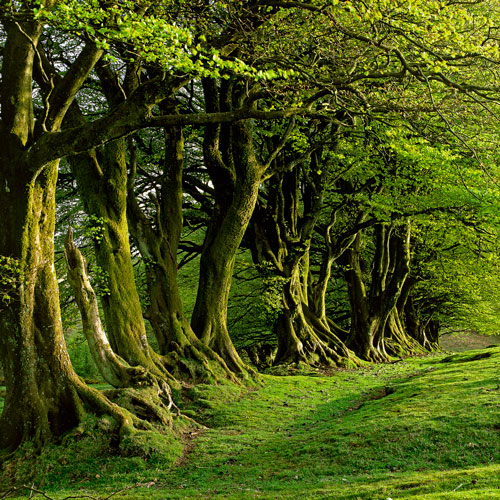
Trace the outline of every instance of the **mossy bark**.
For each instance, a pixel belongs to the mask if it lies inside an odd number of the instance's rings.
[[[274,364],[295,363],[301,363],[316,366],[355,366],[357,361],[355,356],[332,330],[329,324],[325,322],[309,308],[300,277],[299,266],[295,266],[283,290],[282,310],[279,315],[277,325],[278,347]]]
[[[1,185],[9,188],[0,192],[0,208],[7,217],[0,233],[0,254],[16,260],[19,264],[19,279],[15,288],[9,290],[9,303],[0,306],[0,354],[5,375],[6,393],[4,409],[0,419],[0,449],[3,453],[13,451],[23,442],[31,441],[39,448],[78,426],[85,414],[84,403],[94,411],[107,413],[119,422],[120,436],[130,435],[137,428],[148,429],[151,425],[127,410],[113,403],[101,393],[85,385],[73,370],[66,347],[61,320],[58,287],[54,266],[55,195],[57,172],[57,162],[47,165],[25,183],[20,172],[32,170],[27,166],[11,162],[8,167],[0,170]],[[150,393],[147,407],[170,415],[169,409],[174,409],[169,387],[163,379],[148,380],[147,389]],[[171,415],[167,421],[163,418],[160,424],[171,423]],[[138,386],[138,398],[144,391]],[[144,382],[144,376],[140,380],[137,386]]]
[[[156,214],[155,225],[145,216],[135,196],[133,182],[129,182],[128,203],[128,218],[132,236],[146,264],[146,273],[150,303],[146,312],[146,317],[152,327],[159,345],[159,349],[171,373],[178,378],[189,381],[213,382],[224,378],[237,381],[224,360],[209,346],[203,343],[194,333],[184,313],[177,280],[177,252],[183,223],[182,210],[182,200],[183,192],[182,181],[184,142],[181,127],[171,127],[164,130],[165,155],[159,177],[159,188],[156,198]],[[135,171],[135,155],[132,155],[132,170]]]
[[[312,235],[322,207],[322,191],[324,180],[321,174],[311,174],[309,179],[303,180],[304,186],[300,186],[300,170],[296,168],[290,172],[275,176],[272,183],[267,187],[267,204],[258,207],[252,221],[251,244],[253,259],[260,269],[267,273],[271,268],[283,285],[281,300],[276,329],[278,340],[278,348],[275,359],[275,364],[286,363],[301,363],[319,366],[352,366],[360,362],[339,337],[340,329],[327,318],[324,295],[329,276],[329,266],[322,276],[322,283],[316,288],[314,300],[310,302],[311,296],[309,256]],[[322,170],[318,166],[319,158],[315,155],[313,172]],[[303,208],[302,214],[300,208],[302,204]],[[286,172],[286,168],[279,169]]]
[[[31,11],[27,4],[22,6],[22,16],[10,19],[4,15],[2,22],[6,39],[2,54],[2,71],[0,139],[0,211],[4,219],[0,227],[0,253],[2,266],[7,265],[16,278],[3,287],[0,305],[0,357],[5,376],[6,392],[5,404],[0,419],[0,453],[11,452],[24,442],[32,440],[37,448],[60,437],[78,425],[84,415],[84,402],[99,413],[108,413],[119,422],[121,436],[130,435],[142,421],[83,383],[73,370],[64,340],[54,262],[55,199],[58,159],[68,154],[79,140],[86,148],[104,141],[90,125],[66,134],[61,141],[60,125],[77,92],[103,53],[91,42],[85,45],[63,77],[42,71],[43,57],[37,47],[43,25],[30,18]],[[32,101],[34,76],[40,77],[40,84],[45,106],[35,124]],[[52,7],[54,2],[41,0],[40,6]],[[162,387],[157,383],[154,388],[161,399]],[[39,75],[34,75],[34,57]],[[121,135],[120,131],[113,129],[112,136]]]
[[[164,378],[177,387],[177,382],[165,367],[161,357],[153,351],[148,341],[139,297],[136,286],[130,247],[127,217],[127,165],[125,155],[125,141],[121,139],[99,149],[69,159],[86,212],[95,217],[96,225],[94,244],[97,265],[103,270],[106,288],[105,292],[101,297],[107,335],[113,351],[131,366],[141,366],[149,371],[152,375]]]
[[[411,294],[411,286],[407,297],[404,301],[401,306],[404,325],[407,332],[415,341],[427,351],[435,351],[440,349],[439,342],[439,321],[434,318],[434,309],[432,304],[425,312],[420,310],[413,298]]]
[[[0,450],[11,451],[25,441],[33,440],[38,448],[77,425],[84,411],[73,382],[75,378],[65,344],[60,316],[58,289],[54,266],[53,238],[55,219],[55,194],[58,162],[34,164],[27,159],[35,140],[34,115],[32,105],[32,69],[41,28],[37,22],[27,20],[12,22],[5,20],[4,24],[7,40],[3,49],[0,136],[0,209],[3,219],[0,228],[0,257],[14,267],[15,280],[3,290],[0,305],[0,355],[5,376],[6,392],[5,404],[0,420]]]
[[[5,158],[1,160],[0,179],[0,209],[5,217],[0,234],[0,254],[15,259],[19,264],[19,280],[15,289],[10,290],[10,303],[0,305],[0,350],[5,377],[6,391],[5,405],[0,421],[0,449],[11,451],[24,441],[33,440],[37,446],[41,446],[76,426],[83,415],[83,408],[73,382],[75,375],[66,349],[60,317],[58,288],[53,261],[53,238],[55,215],[55,205],[54,198],[57,173],[57,162],[50,164],[32,178],[23,178],[23,171],[29,170],[26,165],[16,164],[15,157]]]
[[[207,231],[201,256],[198,289],[195,305],[191,320],[192,327],[197,336],[223,359],[231,370],[239,377],[245,377],[252,371],[241,359],[230,338],[227,326],[227,308],[236,252],[242,240],[254,209],[263,172],[263,166],[258,163],[253,150],[252,123],[248,119],[232,124],[205,128],[204,143],[204,156],[206,165],[215,188],[214,207]],[[243,93],[234,89],[231,82],[224,84],[220,92],[212,81],[203,82],[208,111],[217,111],[223,108],[230,109],[235,101],[244,97]]]
[[[381,362],[389,360],[391,354],[406,355],[418,352],[418,347],[407,334],[397,314],[397,303],[409,272],[410,256],[410,226],[408,222],[396,230],[395,226],[382,223],[375,226],[374,231],[375,250],[371,267],[370,281],[367,283],[362,269],[368,266],[363,261],[362,241],[363,231],[357,234],[354,244],[344,253],[343,260],[351,307],[351,331],[348,344],[361,358],[370,361]]]
[[[200,261],[200,274],[196,302],[191,321],[193,329],[204,344],[208,346],[221,356],[232,371],[239,375],[246,376],[248,369],[239,356],[230,338],[227,326],[227,309],[235,257],[254,207],[260,182],[260,175],[251,176],[238,185],[233,201],[227,211],[220,211],[216,208],[209,225]]]
[[[427,352],[427,347],[421,344],[407,332],[404,322],[401,319],[400,314],[397,308],[394,308],[390,315],[386,325],[385,338],[386,351],[391,355],[403,357],[414,354],[422,354]]]
[[[95,363],[105,381],[115,387],[129,387],[147,384],[148,373],[146,369],[140,366],[132,367],[112,350],[101,322],[97,298],[88,278],[86,261],[81,253],[74,244],[71,229],[69,229],[65,243],[65,254],[68,270],[68,280],[72,286],[82,319],[83,332]]]

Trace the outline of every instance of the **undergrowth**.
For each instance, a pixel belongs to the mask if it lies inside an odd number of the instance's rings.
[[[28,482],[54,499],[62,499],[70,495],[90,495],[101,498],[115,491],[137,484],[135,488],[118,493],[112,498],[129,499],[232,499],[439,500],[500,499],[500,379],[498,373],[500,348],[494,348],[452,355],[437,355],[357,370],[343,370],[324,375],[264,376],[264,386],[244,388],[227,385],[194,387],[182,409],[207,429],[194,429],[166,446],[151,445],[149,455],[123,457],[112,453],[113,443],[102,421],[93,422],[87,435],[69,438],[63,446],[50,447],[39,457],[24,456],[23,463],[11,463],[3,472],[19,484]],[[38,498],[32,491],[26,491],[17,498]]]

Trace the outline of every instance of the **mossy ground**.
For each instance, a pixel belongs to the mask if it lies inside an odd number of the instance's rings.
[[[248,389],[229,386],[199,386],[194,390],[184,409],[209,429],[194,430],[183,438],[187,444],[182,453],[178,444],[171,455],[153,452],[143,458],[112,456],[103,432],[68,440],[64,447],[52,447],[36,460],[28,460],[23,468],[37,471],[29,480],[55,499],[86,494],[104,497],[112,492],[139,483],[143,485],[114,495],[118,499],[239,499],[438,500],[500,499],[500,347],[452,355],[436,355],[358,370],[335,371],[328,376],[265,376],[263,386]],[[21,466],[16,474],[22,481],[23,471]]]

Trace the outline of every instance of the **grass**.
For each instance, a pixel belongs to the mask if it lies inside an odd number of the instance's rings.
[[[441,355],[407,360],[356,371],[338,371],[328,376],[266,376],[262,387],[243,389],[230,386],[200,386],[193,390],[193,402],[186,403],[186,410],[209,428],[192,432],[183,451],[179,448],[175,459],[153,454],[147,458],[111,456],[107,440],[97,432],[70,442],[66,446],[49,448],[40,458],[28,460],[23,467],[17,464],[17,478],[35,469],[30,481],[55,499],[87,494],[103,497],[131,485],[140,485],[115,495],[115,499],[238,499],[433,500],[500,499],[500,381],[498,373],[500,348],[494,348],[452,355]]]

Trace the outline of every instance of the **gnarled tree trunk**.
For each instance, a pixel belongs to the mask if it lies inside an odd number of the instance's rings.
[[[97,264],[101,269],[106,290],[101,297],[107,335],[113,351],[131,366],[141,366],[149,371],[155,376],[164,378],[178,388],[178,383],[165,367],[161,357],[153,351],[148,341],[139,297],[136,286],[129,241],[129,231],[126,213],[127,209],[127,165],[125,155],[125,139],[119,139],[99,149],[69,159],[87,215],[93,216],[93,240]]]
[[[165,155],[159,180],[160,186],[157,198],[156,228],[143,213],[133,191],[133,183],[129,181],[128,208],[128,219],[133,238],[146,264],[146,272],[150,304],[146,312],[146,317],[151,324],[159,345],[159,349],[171,373],[179,378],[192,381],[216,381],[224,378],[237,381],[224,359],[195,335],[184,313],[177,280],[177,252],[183,223],[182,210],[182,200],[183,192],[182,181],[184,142],[181,127],[171,127],[164,130]]]
[[[409,338],[397,316],[396,305],[409,272],[410,256],[409,246],[410,242],[410,226],[408,221],[400,230],[401,234],[395,234],[395,227],[382,223],[375,226],[375,251],[371,268],[370,282],[366,284],[363,269],[367,265],[362,263],[363,257],[361,244],[363,232],[358,233],[354,244],[344,254],[343,260],[351,307],[351,331],[348,344],[361,358],[371,361],[388,361],[390,354],[412,354],[419,347]]]
[[[283,165],[277,170],[284,173],[275,176],[267,190],[267,203],[263,208],[259,205],[252,222],[252,253],[254,261],[262,269],[272,269],[284,284],[277,324],[278,348],[274,364],[287,363],[303,363],[312,365],[341,366],[355,365],[359,362],[338,335],[342,331],[326,317],[326,309],[324,301],[331,263],[327,263],[321,284],[319,284],[313,301],[311,301],[311,275],[309,265],[309,254],[312,235],[322,209],[324,184],[327,172],[320,170],[320,151],[311,154],[311,173],[307,179],[300,179],[301,172],[298,167],[287,173]],[[276,161],[285,161],[279,156]],[[299,210],[302,202],[303,213]]]
[[[440,349],[439,342],[439,321],[434,318],[434,311],[432,306],[438,304],[431,304],[424,314],[415,303],[410,291],[408,296],[402,306],[404,322],[406,330],[411,337],[421,346],[427,351],[435,351]]]
[[[22,153],[18,151],[16,156],[5,156],[0,153],[0,209],[4,218],[0,232],[0,255],[9,259],[17,275],[16,287],[3,291],[10,296],[0,306],[0,352],[5,375],[6,391],[5,406],[1,417],[0,450],[14,450],[22,441],[33,440],[39,447],[76,426],[83,414],[83,408],[74,383],[75,377],[66,348],[60,316],[58,287],[53,264],[53,238],[55,215],[54,197],[57,174],[57,162],[52,163],[30,178],[28,165],[20,164],[16,159]],[[0,139],[4,145],[10,141],[5,134],[1,134]]]
[[[311,310],[307,304],[307,297],[304,293],[304,289],[299,268],[299,261],[293,268],[283,290],[282,310],[279,314],[277,326],[278,348],[275,359],[275,364],[290,363],[302,363],[317,366],[348,366],[356,364],[355,357],[352,353],[332,330],[329,324]]]
[[[65,254],[68,270],[68,279],[74,292],[76,301],[81,314],[83,331],[93,358],[99,370],[105,381],[114,387],[130,387],[145,383],[147,371],[141,367],[132,367],[112,350],[101,322],[97,298],[88,278],[86,261],[78,249],[74,244],[70,227],[65,243]]]
[[[201,256],[198,290],[194,309],[191,320],[192,328],[201,341],[222,357],[230,369],[240,377],[246,377],[250,370],[240,358],[230,338],[227,326],[227,309],[235,257],[254,209],[264,167],[258,163],[253,150],[252,125],[249,120],[242,120],[230,125],[205,127],[204,156],[207,168],[215,188],[215,203],[207,231]],[[213,81],[204,81],[204,88],[208,112],[221,110],[219,91]],[[225,109],[230,109],[235,98],[240,92],[233,91],[232,83],[228,83],[222,93]]]

